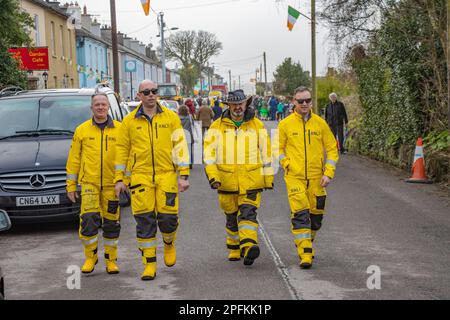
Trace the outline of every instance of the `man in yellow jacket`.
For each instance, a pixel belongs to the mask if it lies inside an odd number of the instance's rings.
[[[79,235],[84,247],[86,259],[82,269],[82,273],[91,273],[98,261],[98,231],[101,226],[103,231],[106,265],[106,271],[110,274],[120,273],[116,263],[117,257],[117,248],[120,231],[120,222],[119,201],[115,194],[114,185],[114,169],[115,149],[120,123],[111,119],[108,114],[109,106],[108,97],[103,93],[97,93],[92,96],[91,109],[93,113],[93,117],[79,126],[75,131],[66,167],[67,173],[67,186],[68,198],[75,203],[79,197],[77,190],[77,183],[81,183],[81,207]]]
[[[170,267],[176,264],[176,253],[175,242],[178,223],[178,214],[179,202],[178,191],[183,192],[189,188],[189,156],[187,144],[181,122],[177,114],[157,103],[158,91],[157,84],[145,79],[140,85],[138,95],[142,103],[123,120],[116,148],[115,175],[116,195],[126,190],[126,168],[129,164],[131,173],[130,184],[132,209],[137,225],[137,242],[142,255],[142,260],[145,267],[141,276],[141,280],[153,280],[156,275],[156,244],[157,225],[162,234],[164,245],[164,260],[166,265]]]
[[[206,174],[211,187],[218,190],[220,207],[226,214],[226,244],[229,251],[228,259],[233,262],[244,258],[244,265],[251,265],[261,252],[258,246],[258,231],[257,210],[260,206],[261,192],[266,188],[273,189],[273,169],[271,165],[271,157],[270,140],[262,122],[256,118],[253,109],[249,108],[252,99],[247,99],[242,89],[230,92],[225,103],[230,107],[213,123],[207,133],[204,143],[204,159]]]
[[[285,179],[291,212],[292,231],[300,260],[300,268],[311,268],[314,255],[312,242],[321,226],[325,207],[326,195],[326,188],[334,176],[338,157],[336,141],[327,123],[320,117],[312,112],[312,102],[310,90],[304,87],[295,89],[294,100],[295,109],[294,113],[280,122],[278,128],[278,138],[274,144],[274,151],[277,150],[280,162],[285,172]]]

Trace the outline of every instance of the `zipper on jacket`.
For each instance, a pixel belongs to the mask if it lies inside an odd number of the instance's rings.
[[[131,169],[133,169],[136,163],[137,159],[137,155],[138,154],[134,153],[134,162]]]
[[[108,135],[106,135],[106,142],[105,140],[106,144],[106,151],[108,151]]]
[[[305,180],[309,179],[307,177],[307,155],[306,138],[306,124],[304,120],[305,119],[302,119],[304,131],[304,142],[305,158]]]
[[[312,130],[308,129],[309,144],[310,146],[311,144],[311,131]]]
[[[152,158],[153,176],[152,175],[153,180],[153,183],[155,183],[155,169],[154,156],[153,139],[153,129],[152,122],[151,120],[149,125],[148,123],[148,129],[150,141],[151,146]],[[150,131],[150,127],[151,129],[151,134]]]
[[[103,190],[103,135],[104,131],[105,130],[101,129],[101,160],[100,158],[101,162],[101,178],[100,176],[101,180],[100,182],[101,190]]]
[[[158,125],[159,124],[155,123],[156,138],[157,140],[158,138]]]

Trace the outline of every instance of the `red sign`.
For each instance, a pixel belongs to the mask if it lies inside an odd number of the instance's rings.
[[[30,71],[37,70],[49,70],[48,47],[39,47],[31,49],[25,48],[11,48],[7,50],[12,54],[12,56],[20,62],[20,66],[22,70]]]

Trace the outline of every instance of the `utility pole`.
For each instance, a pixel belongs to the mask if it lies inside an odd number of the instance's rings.
[[[312,60],[312,86],[313,106],[314,110],[317,115],[318,111],[317,100],[316,75],[316,15],[315,0],[311,0],[311,41],[312,39],[311,48],[312,52],[311,56]]]
[[[265,51],[263,55],[264,59],[264,67],[265,81],[264,92],[264,96],[266,96],[267,86],[267,74],[266,59],[266,53]]]
[[[260,81],[258,82],[262,83],[262,63],[260,63],[260,70],[259,68],[260,74]]]
[[[238,79],[238,85],[239,83],[238,89],[241,89],[241,77],[239,74]]]
[[[447,3],[447,72],[448,92],[448,129],[450,133],[450,1],[448,0]],[[450,185],[450,175],[448,175],[448,181]],[[449,167],[448,169],[450,173],[450,161],[449,163]],[[450,155],[450,146],[448,152]]]
[[[120,91],[119,70],[119,65],[117,35],[117,28],[116,15],[115,0],[110,0],[111,25],[112,48],[113,62],[113,74],[114,90],[118,95]]]
[[[227,71],[229,72],[229,86],[228,91],[232,91],[232,86],[231,88],[232,83],[231,82],[231,70]]]
[[[160,22],[160,26],[161,46],[161,55],[162,71],[162,75],[163,79],[162,83],[165,84],[167,79],[166,74],[165,56],[164,37],[164,26],[165,28],[164,19],[164,13],[162,12],[159,13]]]

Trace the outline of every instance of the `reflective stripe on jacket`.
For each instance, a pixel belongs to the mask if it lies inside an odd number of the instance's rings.
[[[324,175],[333,178],[335,173],[336,166],[338,159],[338,153],[336,140],[325,120],[311,112],[311,117],[305,122],[300,114],[295,112],[280,122],[278,126],[278,156],[286,175],[292,175],[304,180],[313,179],[319,179]]]
[[[129,164],[132,175],[137,174],[141,174],[153,176],[153,181],[156,174],[178,171],[182,175],[189,175],[189,154],[185,136],[180,120],[177,114],[170,110],[158,104],[156,113],[151,120],[144,114],[141,105],[125,117],[122,124],[117,145],[115,165],[115,182],[124,180],[124,176],[126,165]]]
[[[108,115],[108,125],[102,130],[95,124],[93,119],[88,120],[76,128],[73,138],[66,166],[67,176],[67,191],[72,192],[76,191],[77,183],[87,183],[97,185],[101,187],[109,186],[114,186],[114,170],[115,148],[121,124],[122,123],[112,120]]]

